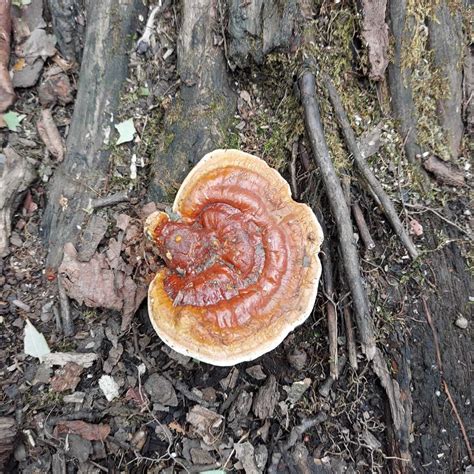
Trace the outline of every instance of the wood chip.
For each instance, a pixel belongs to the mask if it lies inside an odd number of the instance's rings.
[[[69,362],[61,369],[57,370],[55,375],[51,381],[51,389],[56,392],[63,392],[69,390],[75,390],[81,379],[80,375],[81,375],[84,369],[83,367],[73,362]]]
[[[186,420],[192,427],[193,432],[203,439],[206,444],[213,445],[219,441],[224,429],[224,417],[200,405],[195,405],[187,415]]]
[[[111,427],[106,424],[93,424],[85,422],[81,420],[73,420],[71,421],[61,421],[57,423],[54,432],[56,436],[64,434],[75,434],[80,436],[84,439],[91,441],[104,441],[110,433]]]
[[[274,410],[279,398],[278,384],[275,377],[272,374],[268,379],[266,383],[258,390],[257,394],[254,399],[253,406],[253,412],[259,419],[264,420],[273,416]]]

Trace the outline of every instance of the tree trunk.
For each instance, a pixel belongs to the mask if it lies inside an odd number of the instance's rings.
[[[236,99],[230,85],[223,48],[214,42],[214,32],[218,26],[218,0],[183,0],[182,5],[182,19],[177,48],[177,68],[181,82],[180,91],[165,119],[164,146],[155,158],[154,177],[149,190],[150,197],[157,201],[170,200],[172,194],[192,166],[197,163],[204,154],[218,147],[230,126],[235,110]]]

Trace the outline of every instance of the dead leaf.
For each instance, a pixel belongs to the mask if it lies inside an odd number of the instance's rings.
[[[369,77],[374,80],[383,80],[386,69],[388,65],[388,49],[389,45],[388,26],[385,21],[387,0],[362,0],[363,19],[362,28],[362,36],[365,43],[367,45],[370,65],[370,72]]]
[[[104,363],[103,367],[103,371],[108,374],[110,374],[119,361],[123,353],[124,349],[122,344],[117,344],[117,347],[112,347],[109,352],[108,358]]]
[[[21,70],[14,71],[12,82],[14,88],[28,88],[34,86],[38,80],[44,65],[44,59],[39,58],[31,64],[26,63]]]
[[[64,434],[75,434],[80,436],[84,439],[91,441],[105,441],[111,430],[110,426],[106,424],[93,424],[85,422],[81,420],[75,420],[71,421],[60,421],[56,426],[54,430],[55,437]]]
[[[116,223],[117,227],[123,231],[126,231],[131,219],[127,214],[122,213],[118,215],[116,219]]]
[[[145,409],[148,405],[149,401],[143,389],[141,391],[137,388],[130,387],[127,391],[125,397],[127,401],[130,401],[137,405],[138,408]]]
[[[45,109],[41,111],[41,117],[37,124],[37,130],[40,137],[48,150],[59,162],[63,161],[65,152],[65,147],[64,142],[55,123],[50,109]]]
[[[71,243],[66,244],[64,248],[64,257],[59,270],[62,277],[64,286],[69,296],[80,303],[90,307],[99,307],[122,311],[122,331],[127,328],[133,315],[147,294],[146,284],[137,284],[128,273],[132,273],[133,268],[128,269],[120,254],[121,243],[112,239],[115,247],[110,257],[114,257],[113,266],[110,260],[103,254],[96,253],[89,262],[79,262],[77,252]]]
[[[180,425],[177,421],[173,420],[168,425],[169,428],[177,433],[185,435],[186,433],[185,429]]]
[[[50,107],[54,105],[58,102],[62,105],[65,105],[73,101],[73,90],[71,84],[67,75],[63,73],[59,66],[54,66],[50,70],[47,78],[45,78],[38,88],[38,94],[41,104],[46,107]],[[54,75],[51,71],[55,72]]]
[[[51,381],[51,389],[56,392],[63,392],[69,390],[74,391],[81,380],[80,376],[85,368],[73,362],[69,362],[61,369],[57,370],[55,375]]]
[[[38,209],[38,205],[34,202],[30,191],[28,190],[24,199],[23,204],[24,215],[29,216],[30,216]]]
[[[88,262],[94,255],[100,242],[104,237],[108,227],[108,221],[97,214],[93,214],[87,223],[78,246],[78,253],[77,257],[80,262]]]
[[[417,220],[413,219],[410,221],[410,234],[414,235],[419,236],[423,235],[423,227]]]

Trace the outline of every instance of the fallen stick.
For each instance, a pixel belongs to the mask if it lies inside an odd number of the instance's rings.
[[[373,370],[380,380],[389,401],[392,418],[397,440],[400,446],[409,445],[406,439],[409,434],[411,423],[411,412],[403,405],[403,401],[400,396],[400,388],[396,380],[392,379],[386,363],[380,350],[376,348],[374,326],[371,317],[366,293],[362,281],[358,256],[353,238],[351,216],[345,200],[341,185],[331,161],[323,130],[318,104],[315,95],[315,78],[311,72],[307,71],[302,74],[300,81],[300,88],[305,117],[306,128],[308,133],[313,151],[313,155],[318,165],[326,190],[338,230],[342,260],[348,285],[351,292],[363,352],[372,363]],[[410,462],[410,453],[403,450],[404,461]]]
[[[139,54],[144,54],[148,49],[150,45],[151,36],[154,31],[155,18],[158,13],[162,8],[162,0],[159,0],[158,5],[153,8],[150,13],[145,27],[142,36],[138,40],[136,44],[136,49]]]
[[[66,293],[66,291],[62,282],[62,277],[58,274],[58,286],[60,309],[60,314],[62,322],[62,326],[63,332],[66,337],[74,336],[74,326],[71,315],[69,299]]]
[[[91,201],[91,208],[95,209],[112,206],[120,203],[129,201],[130,197],[128,191],[122,191],[115,194],[95,199]]]
[[[355,220],[362,240],[367,250],[371,250],[375,248],[375,244],[371,236],[365,219],[361,207],[357,202],[351,205],[353,215]]]
[[[290,172],[291,182],[290,182],[293,199],[297,200],[299,196],[296,175],[296,161],[298,153],[298,140],[295,140],[295,141],[292,146],[292,150],[290,166]]]
[[[334,302],[335,297],[334,284],[334,276],[333,263],[331,257],[331,250],[329,244],[328,234],[324,218],[318,208],[315,212],[322,229],[325,237],[323,241],[321,255],[323,275],[324,290],[327,301],[326,309],[327,313],[328,334],[329,346],[329,358],[330,376],[337,380],[338,377],[338,362],[337,339],[338,335],[336,306]]]
[[[373,320],[372,322],[366,294],[362,281],[360,270],[359,259],[354,241],[350,212],[345,200],[341,185],[331,161],[323,130],[318,104],[315,95],[315,78],[311,72],[305,70],[300,80],[301,98],[304,110],[306,127],[315,160],[319,168],[325,186],[331,209],[337,225],[340,245],[346,276],[353,300],[362,349],[368,360],[372,360],[376,351]]]
[[[8,68],[10,57],[11,16],[11,0],[2,0],[0,3],[0,113],[5,112],[15,101],[16,97],[13,88]]]
[[[411,258],[415,260],[419,253],[400,220],[392,202],[371,170],[359,150],[355,136],[349,122],[348,118],[336,89],[329,77],[325,74],[324,79],[324,83],[328,91],[330,100],[333,106],[334,111],[343,133],[347,147],[352,155],[359,171],[372,189],[379,199],[382,208],[387,218],[391,224],[394,230],[406,248]]]
[[[343,309],[345,328],[346,338],[346,342],[350,366],[355,370],[359,369],[358,368],[357,354],[356,347],[354,330],[349,305],[345,304]]]

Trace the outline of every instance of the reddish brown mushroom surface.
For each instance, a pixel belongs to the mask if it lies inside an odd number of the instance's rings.
[[[156,244],[167,266],[158,272],[149,289],[149,315],[156,332],[171,347],[179,352],[211,364],[225,366],[256,358],[276,347],[290,331],[306,320],[312,310],[316,296],[321,269],[318,253],[323,237],[321,229],[314,214],[308,206],[292,200],[289,186],[279,173],[257,157],[235,150],[217,150],[205,156],[185,179],[175,199],[172,217],[163,212],[155,212],[147,218],[145,232]]]

